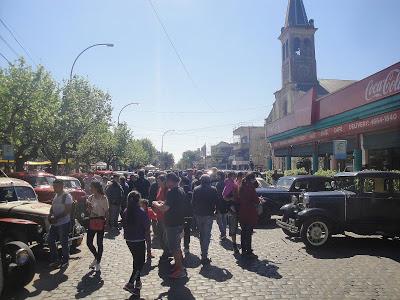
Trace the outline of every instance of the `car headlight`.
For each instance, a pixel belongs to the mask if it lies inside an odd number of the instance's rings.
[[[43,226],[39,225],[37,227],[37,233],[40,234],[43,232]]]
[[[304,206],[307,206],[309,203],[310,202],[309,195],[305,194],[303,197],[303,202]]]
[[[25,249],[19,249],[16,253],[15,259],[15,263],[19,266],[25,265],[29,260],[29,254],[27,250]]]

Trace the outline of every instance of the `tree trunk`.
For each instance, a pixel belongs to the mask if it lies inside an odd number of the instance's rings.
[[[58,161],[51,161],[51,165],[52,173],[53,175],[57,175],[58,169]]]
[[[25,163],[25,159],[21,158],[16,158],[15,163],[15,167],[17,172],[19,172],[23,171],[23,168]]]

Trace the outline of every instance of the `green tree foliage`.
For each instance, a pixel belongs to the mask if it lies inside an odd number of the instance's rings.
[[[62,90],[62,98],[57,112],[53,118],[49,120],[47,133],[48,141],[42,145],[43,154],[52,162],[52,169],[56,172],[58,162],[64,157],[69,158],[71,151],[75,151],[80,140],[95,126],[100,123],[108,122],[111,118],[111,96],[90,84],[88,80],[79,77],[75,77],[71,80],[66,82]]]
[[[173,154],[168,152],[161,152],[163,153],[159,153],[159,154],[160,167],[163,169],[169,169],[173,167],[175,162],[174,159]]]
[[[12,144],[15,152],[17,170],[21,170],[25,161],[36,158],[42,145],[48,142],[47,137],[48,122],[54,120],[56,116],[59,103],[59,91],[58,86],[49,73],[41,65],[34,71],[29,65],[28,67],[23,59],[20,59],[14,64],[5,69],[2,69],[0,73],[0,124],[1,132],[0,132],[2,143],[7,143]]]
[[[158,164],[158,152],[154,145],[153,144],[148,138],[144,138],[144,139],[139,140],[148,156],[148,158],[147,162],[151,164],[156,165]]]
[[[202,160],[202,158],[199,151],[195,151],[190,150],[183,152],[182,157],[178,163],[179,164],[177,164],[180,169],[186,169],[191,168],[198,162]]]

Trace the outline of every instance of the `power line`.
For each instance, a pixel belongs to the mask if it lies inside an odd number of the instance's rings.
[[[149,113],[168,114],[221,114],[231,112],[239,112],[255,110],[266,109],[266,106],[259,107],[239,108],[230,110],[218,111],[211,111],[213,112],[207,111],[158,111],[142,110],[138,110],[138,112],[143,113]]]
[[[19,57],[19,55],[11,46],[3,37],[3,36],[0,35],[0,38],[7,46],[17,57],[18,59]]]
[[[23,50],[26,54],[36,66],[36,62],[35,61],[30,54],[30,52],[26,49],[25,48],[22,44],[17,38],[11,29],[5,22],[4,20],[0,18],[0,21],[2,24],[8,31],[13,38]]]
[[[11,64],[11,63],[7,58],[6,56],[1,53],[0,52],[0,56],[7,61],[10,66]]]
[[[153,0],[148,0],[149,3],[153,11],[155,16],[162,28],[164,33],[166,36],[169,42],[185,72],[187,76],[191,82],[194,87],[200,95],[200,98],[209,106],[212,111],[214,111],[214,109],[210,104],[204,97],[200,91],[199,87],[198,86],[189,71],[182,58],[169,34],[165,25],[157,11],[157,10],[152,1]]]

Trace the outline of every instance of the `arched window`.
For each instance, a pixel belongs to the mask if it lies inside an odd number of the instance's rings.
[[[300,56],[301,54],[300,40],[299,38],[295,38],[293,41],[293,53],[296,55]]]
[[[306,38],[303,43],[304,43],[304,49],[303,51],[305,56],[311,56],[312,54],[312,49],[311,40],[307,38]]]

